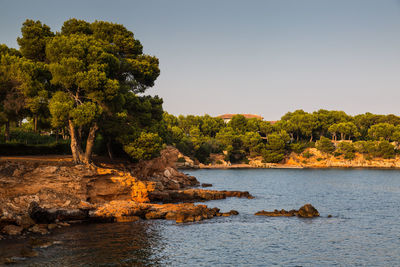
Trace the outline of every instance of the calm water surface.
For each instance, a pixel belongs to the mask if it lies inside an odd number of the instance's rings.
[[[22,265],[45,266],[225,266],[386,266],[400,266],[400,170],[343,170],[339,169],[317,170],[295,170],[257,169],[255,170],[200,170],[187,172],[197,177],[200,182],[213,184],[212,189],[225,190],[245,190],[253,194],[256,198],[251,200],[234,198],[207,202],[207,206],[217,206],[223,211],[238,210],[240,215],[230,217],[220,217],[201,222],[178,225],[169,221],[145,221],[133,223],[100,224],[82,225],[59,229],[46,238],[52,241],[63,241],[46,249],[37,249],[40,256],[22,261]],[[301,219],[294,217],[273,218],[253,215],[257,210],[296,209],[306,203],[311,203],[320,211],[321,217],[313,219]],[[2,240],[0,244],[0,256],[17,254],[25,244],[21,241],[12,241]],[[333,217],[327,218],[330,213]]]

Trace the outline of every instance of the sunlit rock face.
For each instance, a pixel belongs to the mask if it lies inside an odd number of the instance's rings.
[[[135,164],[115,164],[99,163],[94,166],[74,165],[69,161],[58,160],[46,161],[33,161],[27,160],[11,161],[0,161],[0,230],[9,225],[22,227],[21,231],[13,227],[5,228],[4,232],[8,234],[19,233],[30,229],[38,224],[47,229],[44,225],[58,223],[64,221],[116,221],[120,222],[135,221],[139,219],[166,219],[178,222],[191,222],[211,218],[215,216],[230,216],[236,213],[219,213],[218,208],[211,209],[204,205],[197,205],[181,202],[207,201],[229,197],[238,197],[253,198],[248,192],[193,189],[189,188],[200,185],[196,178],[179,172],[174,164],[181,155],[178,150],[172,147],[168,147],[160,152],[160,157]],[[161,203],[177,203],[181,204],[163,204]]]

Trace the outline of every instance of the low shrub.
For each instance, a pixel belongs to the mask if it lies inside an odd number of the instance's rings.
[[[308,159],[309,158],[313,157],[315,155],[308,151],[304,152],[302,155],[303,157]]]

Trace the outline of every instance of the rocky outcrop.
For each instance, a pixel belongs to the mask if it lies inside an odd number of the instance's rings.
[[[153,191],[149,196],[152,201],[165,202],[171,203],[178,202],[206,201],[213,200],[224,199],[228,197],[233,197],[246,198],[250,199],[254,198],[249,192],[245,191],[220,191],[214,190],[192,189],[188,189],[184,190],[173,190],[157,191]]]
[[[248,192],[206,190],[189,188],[200,185],[197,179],[177,171],[174,164],[179,156],[179,151],[171,147],[167,147],[158,158],[136,164],[113,164],[100,162],[93,166],[73,165],[69,162],[63,161],[49,163],[45,161],[0,160],[0,231],[6,234],[20,233],[26,231],[44,233],[51,228],[63,226],[61,222],[78,221],[117,221],[121,222],[134,221],[141,219],[170,219],[179,222],[197,221],[219,216],[219,210],[209,208],[204,205],[196,205],[187,202],[203,201],[233,197],[253,198]],[[166,203],[181,203],[179,204],[164,204]]]
[[[310,218],[317,217],[319,216],[319,212],[310,204],[306,204],[303,206],[298,210],[293,210],[287,211],[283,209],[279,211],[280,210],[276,210],[269,212],[270,211],[265,211],[263,210],[256,213],[255,214],[255,215],[259,215],[273,217],[288,217],[297,216],[303,218]]]

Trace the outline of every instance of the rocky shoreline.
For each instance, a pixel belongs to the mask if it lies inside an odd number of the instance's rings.
[[[210,208],[205,205],[192,203],[231,197],[253,198],[249,192],[235,191],[222,191],[210,190],[195,188],[201,186],[195,177],[186,175],[178,171],[175,167],[175,163],[180,153],[171,146],[162,151],[160,157],[152,160],[135,164],[121,164],[97,163],[96,166],[74,165],[67,161],[58,161],[0,160],[0,239],[9,236],[25,236],[31,233],[46,234],[53,229],[66,226],[75,222],[125,222],[141,220],[162,219],[173,220],[177,223],[193,222],[212,218],[216,216],[225,216],[238,215],[237,211],[220,212],[219,208]],[[205,183],[204,187],[211,186]]]

